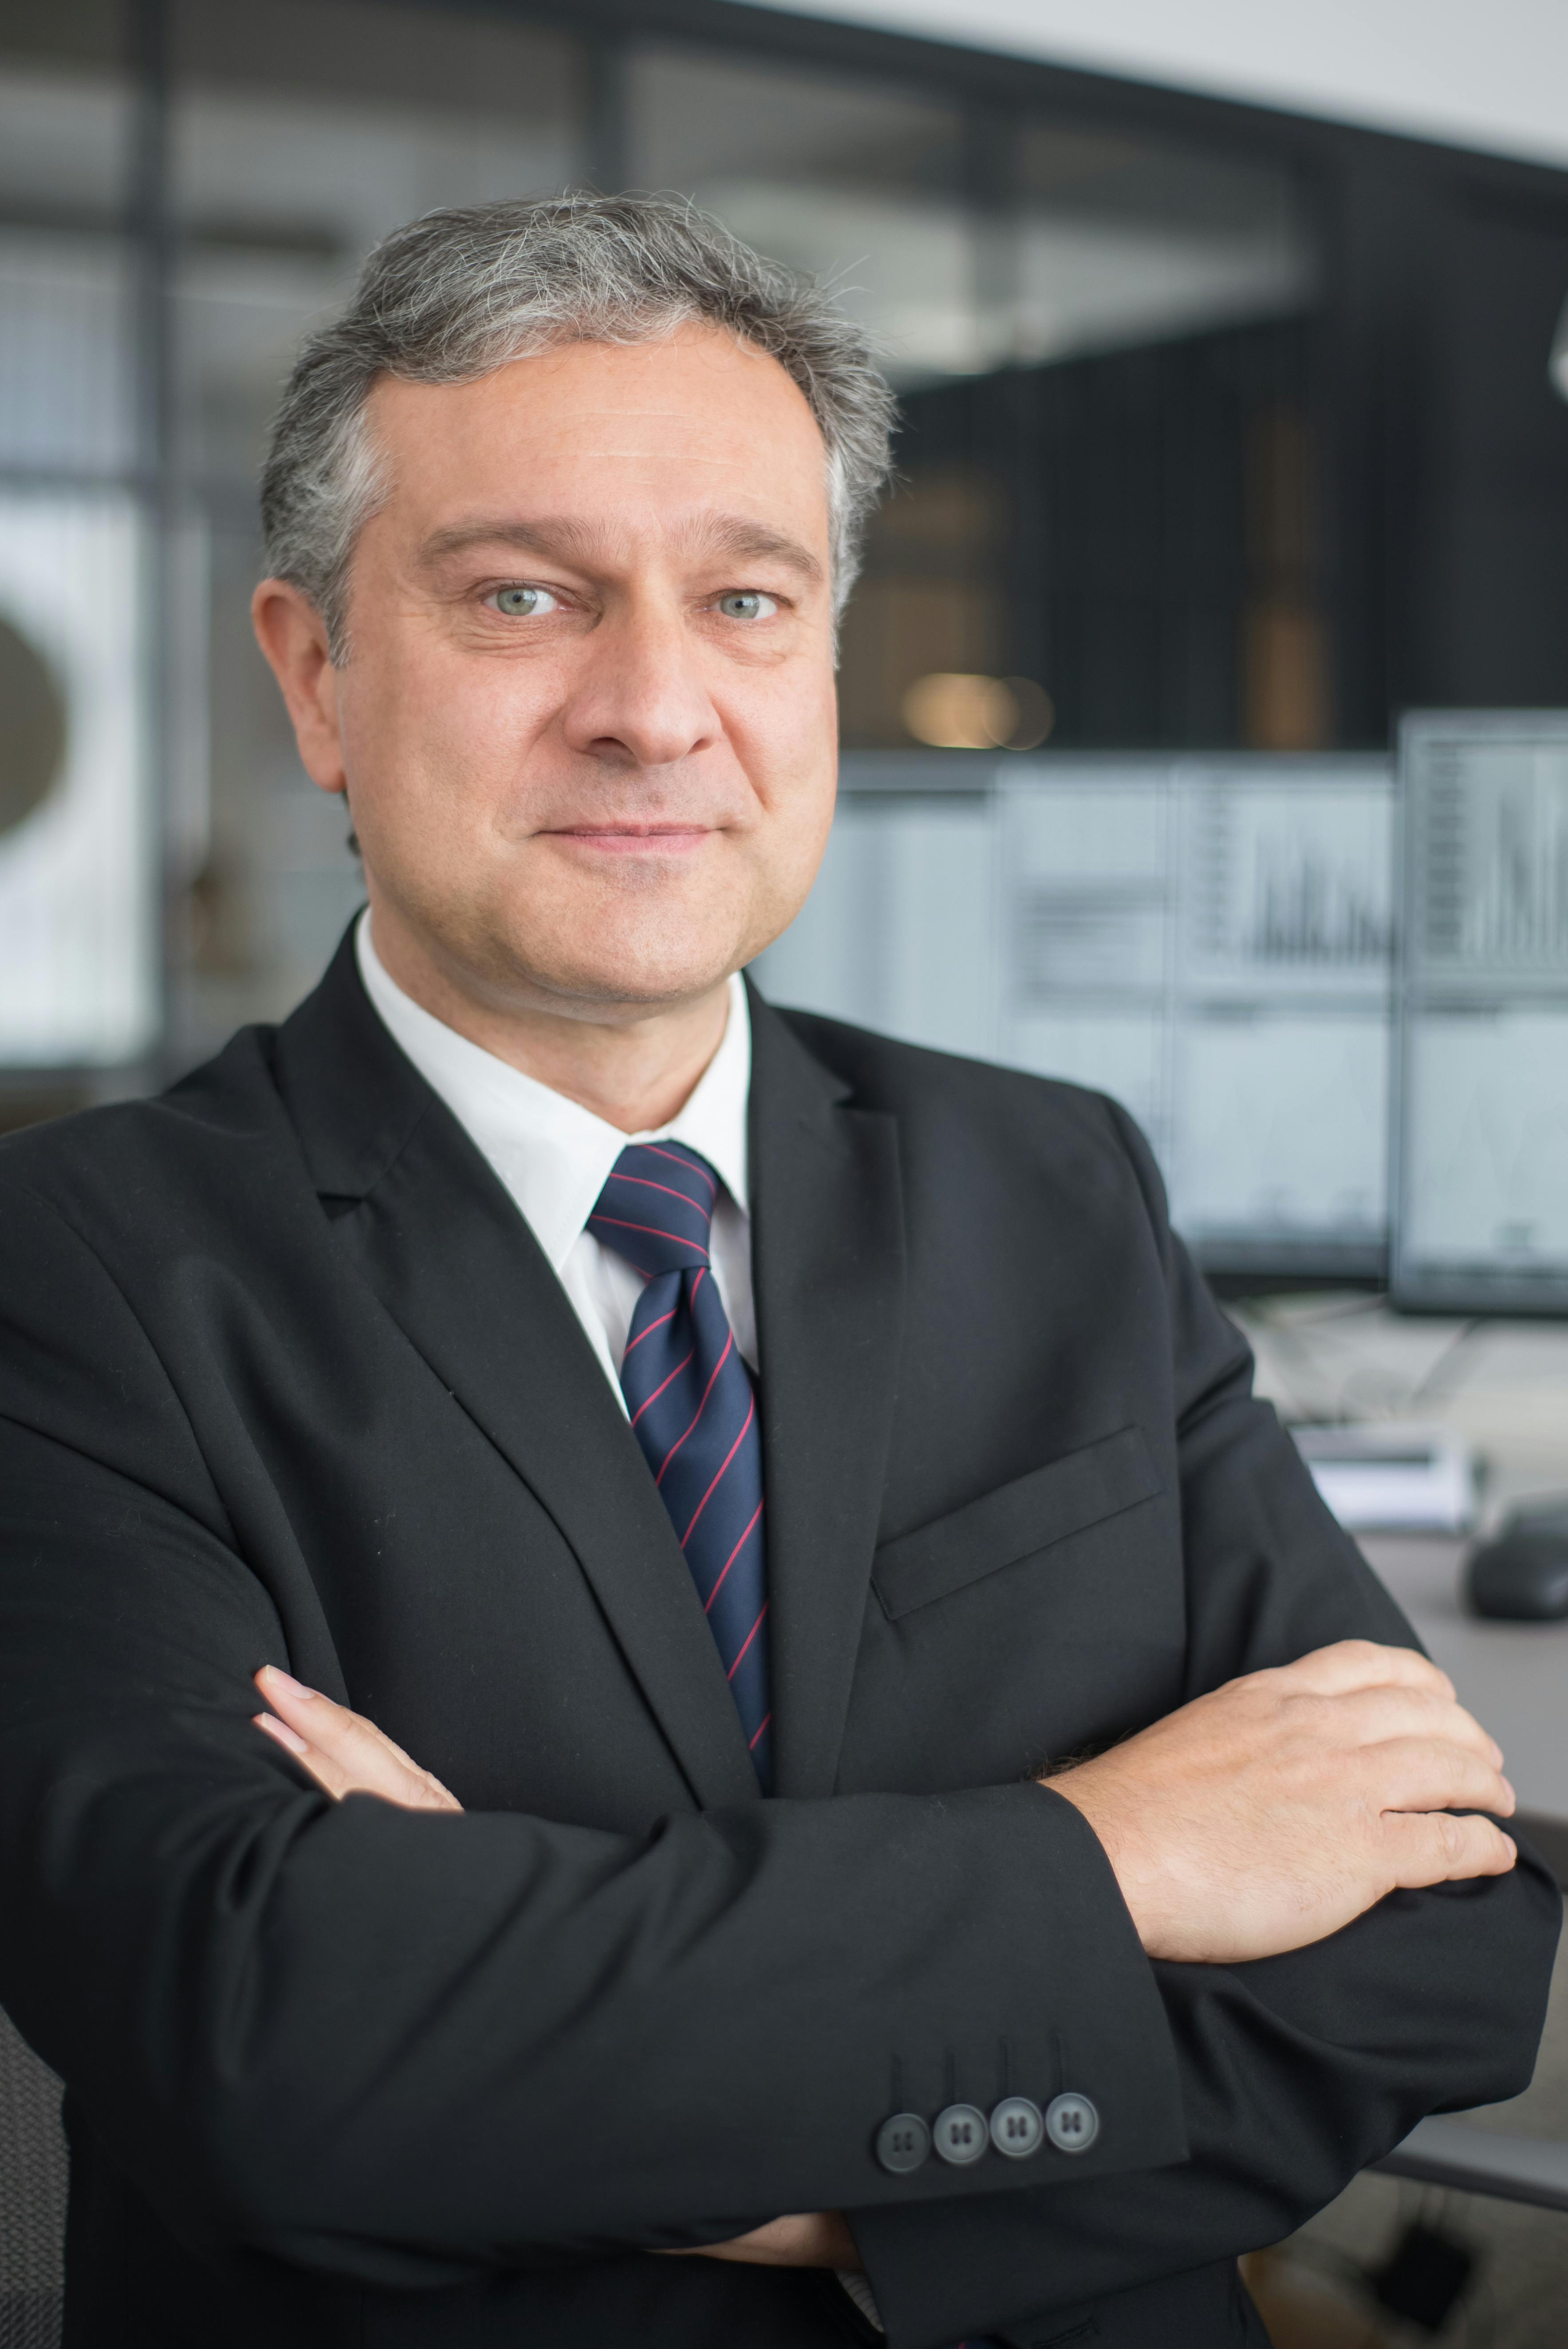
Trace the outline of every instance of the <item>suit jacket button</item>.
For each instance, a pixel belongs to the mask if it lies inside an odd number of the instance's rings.
[[[989,2127],[990,2140],[999,2152],[1014,2159],[1026,2159],[1036,2153],[1043,2141],[1045,2126],[1040,2110],[1033,2101],[1024,2096],[1011,2096],[997,2104],[991,2113]]]
[[[1099,2129],[1099,2117],[1094,2102],[1085,2095],[1067,2093],[1056,2096],[1047,2107],[1045,2116],[1045,2130],[1053,2145],[1061,2151],[1074,2154],[1087,2151],[1096,2139]]]
[[[967,2166],[983,2157],[989,2140],[988,2125],[985,2115],[970,2104],[954,2104],[944,2110],[936,2118],[933,2132],[936,2152],[943,2160],[955,2166]]]
[[[915,2170],[926,2161],[931,2147],[931,2133],[923,2118],[907,2112],[890,2116],[882,2126],[875,2139],[875,2158],[884,2170],[898,2176]]]

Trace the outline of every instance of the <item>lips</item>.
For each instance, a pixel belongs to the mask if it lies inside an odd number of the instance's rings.
[[[711,835],[711,828],[706,826],[673,825],[585,825],[552,828],[547,836],[596,852],[607,854],[683,854],[698,849]]]

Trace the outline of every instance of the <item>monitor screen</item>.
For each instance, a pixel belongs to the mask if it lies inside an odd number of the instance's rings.
[[[1401,737],[1406,885],[1391,1271],[1396,1301],[1407,1306],[1464,1312],[1562,1312],[1568,1309],[1568,713],[1418,713],[1406,721]]]
[[[1086,1083],[1120,1099],[1148,1133],[1171,1188],[1173,1216],[1209,1268],[1241,1275],[1377,1275],[1385,1260],[1393,895],[1391,777],[1387,761],[1348,758],[1056,756],[934,759],[889,754],[845,761],[840,812],[817,889],[796,924],[758,967],[764,992],[908,1039]]]

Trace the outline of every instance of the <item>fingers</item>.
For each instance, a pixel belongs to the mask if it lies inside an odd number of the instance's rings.
[[[1509,1817],[1516,1806],[1515,1793],[1507,1778],[1480,1752],[1439,1739],[1412,1737],[1391,1741],[1370,1750],[1365,1758],[1373,1775],[1380,1809],[1387,1813],[1400,1814],[1476,1809]]]
[[[861,2263],[858,2248],[842,2215],[837,2212],[785,2215],[742,2236],[711,2244],[685,2247],[655,2254],[667,2256],[696,2256],[723,2261],[767,2266],[826,2267],[860,2271]]]
[[[1504,1761],[1501,1747],[1479,1721],[1453,1699],[1418,1684],[1362,1689],[1323,1702],[1326,1713],[1332,1708],[1332,1733],[1352,1744],[1369,1748],[1398,1738],[1425,1738],[1462,1747],[1485,1757],[1496,1770]]]
[[[1389,1647],[1366,1640],[1349,1640],[1314,1651],[1280,1669],[1281,1674],[1305,1691],[1323,1695],[1340,1695],[1372,1687],[1402,1687],[1429,1690],[1452,1700],[1456,1692],[1448,1675],[1414,1650]]]
[[[1512,1839],[1486,1818],[1438,1812],[1428,1814],[1388,1814],[1383,1824],[1393,1868],[1391,1884],[1402,1889],[1418,1889],[1439,1883],[1508,1873],[1516,1863],[1517,1850]]]
[[[374,1724],[270,1665],[255,1674],[256,1682],[273,1714],[256,1716],[256,1725],[293,1754],[335,1800],[355,1792],[369,1793],[405,1807],[452,1811],[462,1807],[438,1780],[419,1766]]]

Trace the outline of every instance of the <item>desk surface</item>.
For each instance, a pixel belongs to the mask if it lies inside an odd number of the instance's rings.
[[[1507,1771],[1523,1810],[1568,1820],[1568,1623],[1526,1624],[1480,1620],[1462,1610],[1459,1594],[1460,1568],[1468,1545],[1459,1540],[1398,1536],[1362,1537],[1361,1548],[1409,1618],[1428,1651],[1453,1681],[1462,1702],[1485,1723],[1504,1748]]]
[[[1568,1325],[1554,1322],[1478,1321],[1399,1317],[1377,1297],[1325,1294],[1273,1299],[1232,1310],[1257,1350],[1259,1388],[1287,1418],[1416,1421],[1447,1427],[1476,1451],[1483,1474],[1481,1530],[1488,1533],[1520,1499],[1568,1494]],[[1456,1539],[1381,1535],[1363,1537],[1362,1547],[1466,1702],[1499,1739],[1522,1809],[1568,1821],[1568,1625],[1482,1622],[1463,1611],[1459,1594],[1460,1568],[1468,1545]]]

